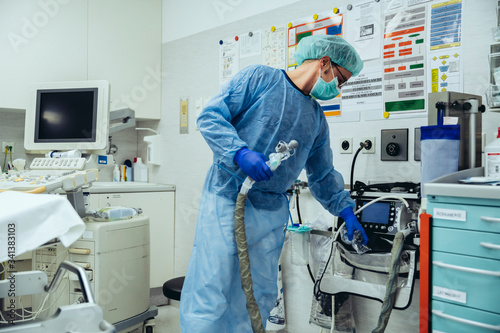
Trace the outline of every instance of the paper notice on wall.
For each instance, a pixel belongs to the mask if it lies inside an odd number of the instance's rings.
[[[383,51],[383,74],[384,110],[392,116],[405,116],[410,117],[425,116],[426,108],[426,82],[425,78],[426,36],[426,6],[421,6],[393,12],[386,12]]]
[[[358,52],[362,60],[376,59],[380,57],[380,46],[382,42],[382,31],[383,25],[380,19],[381,17],[381,2],[366,1],[353,5],[351,11],[344,13],[344,25],[349,28],[344,30],[344,37]]]
[[[262,50],[262,33],[259,29],[258,31],[254,31],[238,36],[238,42],[240,49],[240,57],[245,58],[260,55]]]
[[[239,70],[239,52],[238,42],[233,39],[227,39],[223,40],[219,47],[219,80],[220,84],[224,83],[231,79]]]
[[[430,36],[429,45],[431,51],[440,49],[460,46],[462,38],[462,0],[452,0],[430,5]]]
[[[463,88],[462,41],[462,0],[452,0],[435,4],[430,4],[428,7],[431,22],[428,39],[429,41],[429,49],[427,61],[428,65],[428,93],[435,92],[443,92],[448,91],[463,92]]]
[[[435,92],[443,92],[448,91],[463,92],[463,72],[461,63],[462,61],[461,48],[448,49],[440,50],[430,53],[428,57],[428,65],[430,72],[428,75],[428,93]]]
[[[365,67],[358,76],[352,77],[342,89],[342,110],[344,113],[357,112],[363,111],[367,120],[383,118],[380,112],[383,106],[382,91],[382,70],[378,67]]]
[[[265,29],[262,40],[262,48],[263,64],[274,68],[281,69],[286,69],[286,54],[287,46],[286,40],[287,36],[286,34],[287,30],[285,25],[272,27],[275,29],[269,28]]]

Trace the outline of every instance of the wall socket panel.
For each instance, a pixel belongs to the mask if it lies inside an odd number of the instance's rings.
[[[14,142],[2,142],[1,151],[4,152],[5,152],[5,147],[12,146],[12,150],[14,150]]]
[[[381,161],[408,161],[408,128],[404,129],[397,129],[381,130]]]
[[[360,152],[367,154],[374,154],[375,152],[375,148],[376,144],[375,137],[364,137],[360,140],[363,142],[367,140],[370,140],[372,144],[371,148],[369,149],[362,149],[362,151]]]
[[[353,150],[353,138],[351,137],[347,138],[340,138],[339,143],[339,152],[342,154],[352,154]]]

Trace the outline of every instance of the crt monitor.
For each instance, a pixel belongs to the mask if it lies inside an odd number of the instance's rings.
[[[109,85],[107,81],[100,80],[98,81],[79,81],[39,83],[33,84],[30,90],[30,103],[26,111],[25,132],[25,148],[30,151],[70,150],[77,149],[85,151],[105,150],[108,141],[109,119]]]

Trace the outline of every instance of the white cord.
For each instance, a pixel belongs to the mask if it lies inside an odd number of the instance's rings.
[[[150,131],[156,134],[157,135],[158,135],[160,134],[156,131],[150,128],[136,128],[136,130],[145,130]]]
[[[44,272],[46,272],[57,260],[61,255],[65,255],[63,256],[66,257],[68,253],[68,251],[64,251],[62,252],[56,256],[53,260],[47,267],[42,270]],[[41,255],[42,260],[43,262],[43,256],[45,255]]]

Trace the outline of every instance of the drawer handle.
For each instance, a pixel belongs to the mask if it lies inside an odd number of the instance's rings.
[[[474,321],[464,319],[447,314],[446,314],[441,311],[436,310],[432,310],[432,313],[438,316],[443,318],[452,320],[461,323],[467,324],[473,326],[479,327],[495,331],[500,331],[500,326],[498,325],[492,325]]]
[[[447,268],[462,271],[479,274],[485,275],[489,275],[493,276],[500,277],[500,272],[496,271],[491,271],[479,269],[477,269],[465,267],[453,265],[448,264],[437,261],[432,261],[433,265],[438,266],[443,268]]]
[[[500,223],[500,218],[497,218],[485,216],[481,216],[480,219],[487,222],[495,222]]]
[[[480,245],[484,247],[496,250],[500,250],[500,245],[489,243],[484,242],[480,242]]]

